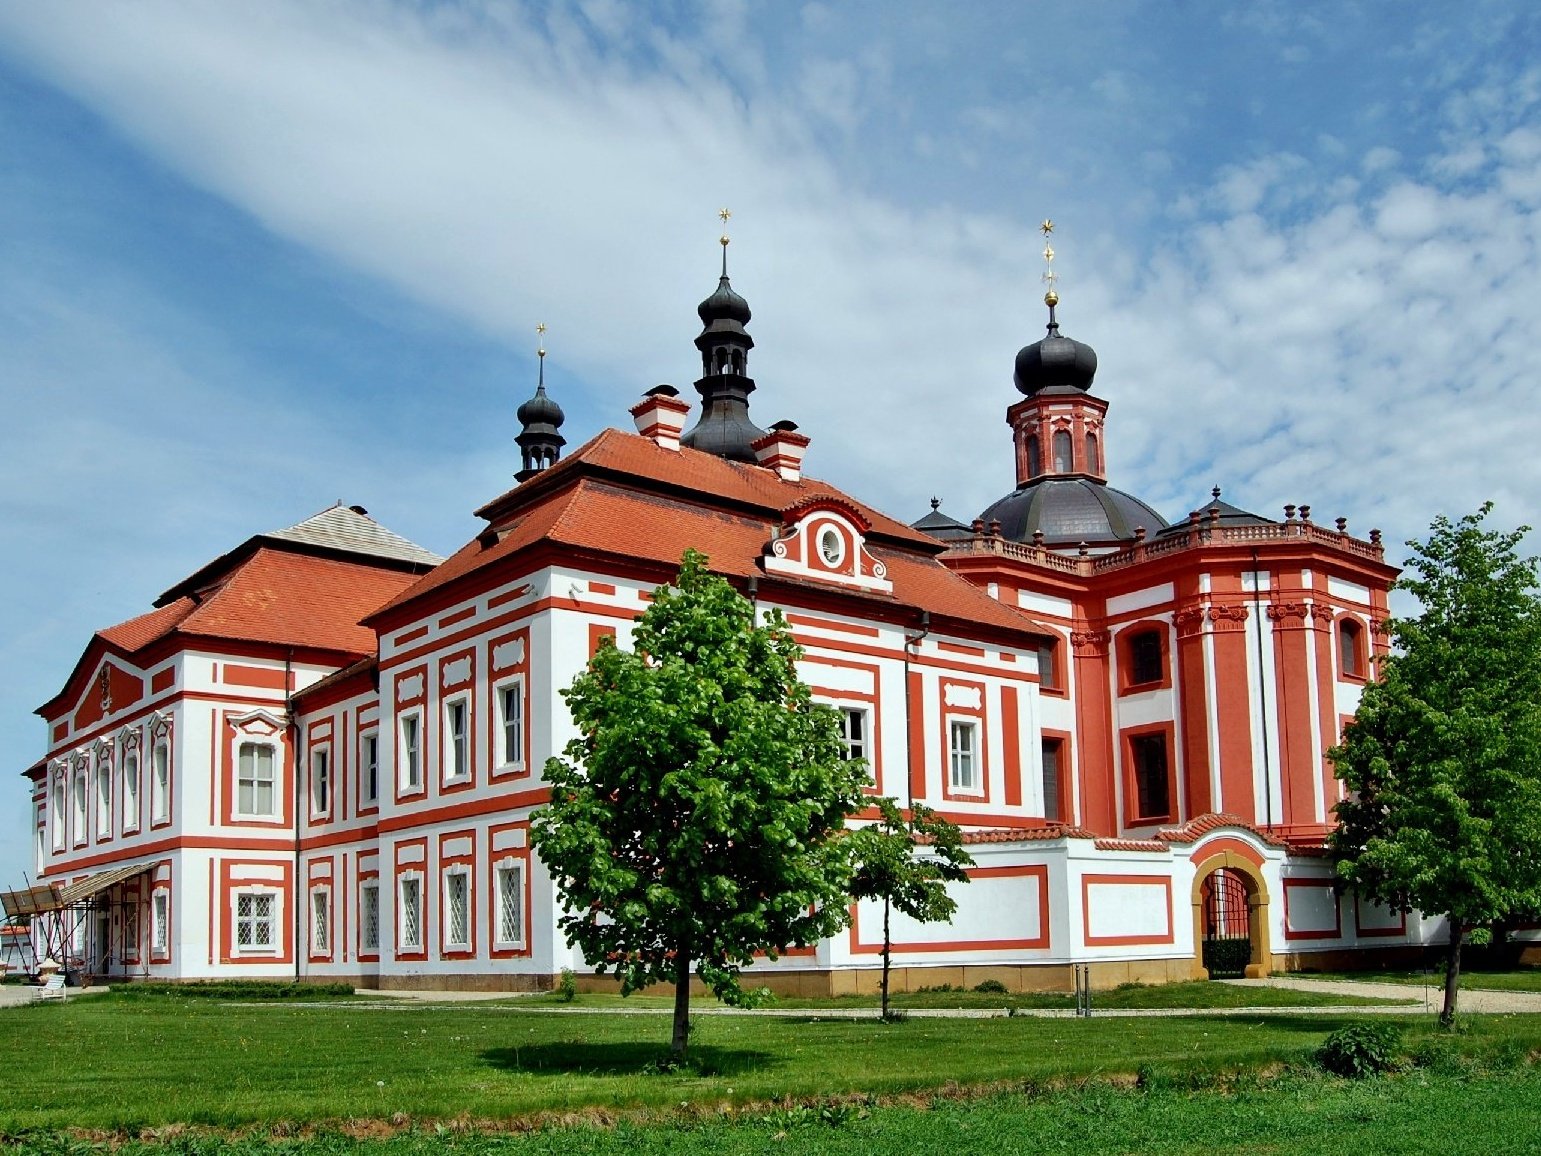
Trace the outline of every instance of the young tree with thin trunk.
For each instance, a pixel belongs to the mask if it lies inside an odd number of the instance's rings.
[[[1483,528],[1491,503],[1454,522],[1442,516],[1434,520],[1427,542],[1413,541],[1408,573],[1396,585],[1421,601],[1422,614],[1387,623],[1394,650],[1380,659],[1377,677],[1365,689],[1340,745],[1329,752],[1348,797],[1335,808],[1340,824],[1331,839],[1338,875],[1360,895],[1393,907],[1447,917],[1449,929],[1442,1024],[1451,1025],[1457,1012],[1462,943],[1471,932],[1541,905],[1541,605],[1538,601],[1536,560],[1519,558],[1515,551],[1528,527],[1507,533]]]
[[[886,1021],[889,1016],[889,989],[891,953],[890,908],[921,922],[950,921],[956,909],[956,902],[947,892],[945,883],[970,881],[965,869],[975,863],[962,844],[960,828],[920,803],[913,803],[907,818],[893,798],[883,797],[875,801],[881,816],[877,821],[853,830],[848,838],[848,849],[854,867],[849,892],[854,899],[882,900],[883,907],[881,999],[881,1015]]]
[[[844,758],[837,713],[814,702],[795,671],[800,652],[778,610],[761,626],[750,602],[708,571],[706,556],[688,550],[674,587],[660,587],[634,629],[632,651],[604,643],[563,695],[580,735],[545,766],[552,801],[532,818],[531,842],[554,876],[565,906],[558,924],[598,970],[618,973],[624,995],[657,982],[675,986],[672,1053],[677,1061],[686,1054],[691,974],[728,1003],[744,1001],[739,974],[760,952],[774,959],[783,948],[809,945],[835,932],[846,921],[847,860],[838,835],[862,798],[863,769]]]

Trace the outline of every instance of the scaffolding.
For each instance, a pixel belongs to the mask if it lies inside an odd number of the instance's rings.
[[[83,983],[90,977],[112,976],[115,964],[122,975],[128,975],[123,948],[130,925],[138,937],[138,904],[120,895],[115,904],[109,893],[124,882],[153,870],[154,864],[144,863],[122,866],[79,879],[71,884],[28,884],[21,889],[0,891],[0,906],[4,913],[4,925],[20,950],[23,967],[35,979],[44,960],[52,959],[61,965],[67,980]],[[119,911],[118,935],[113,934],[112,911]]]

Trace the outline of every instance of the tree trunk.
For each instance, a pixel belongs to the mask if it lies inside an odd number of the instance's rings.
[[[1447,1028],[1452,1026],[1456,1016],[1459,986],[1461,945],[1464,935],[1464,924],[1458,920],[1450,918],[1450,940],[1447,953],[1443,1008],[1439,1018],[1441,1025]]]
[[[680,949],[676,956],[677,976],[676,980],[671,1055],[676,1062],[683,1062],[686,1056],[689,1031],[689,1011],[691,968],[688,950]]]
[[[883,937],[881,985],[881,1017],[886,1023],[889,1013],[890,938],[890,901],[885,895],[883,914]]]

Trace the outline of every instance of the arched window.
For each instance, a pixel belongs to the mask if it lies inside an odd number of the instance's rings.
[[[1101,468],[1099,462],[1099,457],[1097,436],[1092,433],[1086,433],[1085,440],[1086,470],[1090,473],[1101,473]]]
[[[1343,676],[1353,678],[1364,678],[1366,673],[1366,665],[1363,652],[1363,633],[1360,625],[1355,619],[1345,618],[1339,622],[1340,668]]]
[[[1072,471],[1072,443],[1070,435],[1067,431],[1061,430],[1054,432],[1052,440],[1053,470],[1058,473],[1067,473]]]
[[[1041,451],[1038,437],[1034,435],[1027,439],[1027,468],[1029,477],[1036,477],[1042,472]]]

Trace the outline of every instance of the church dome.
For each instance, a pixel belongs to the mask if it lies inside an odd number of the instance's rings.
[[[714,321],[724,320],[736,322],[740,326],[747,324],[751,318],[751,311],[746,299],[732,288],[728,277],[725,271],[721,277],[717,289],[698,306],[698,315],[704,325],[710,327]]]
[[[519,406],[515,416],[524,427],[548,426],[554,429],[559,428],[565,420],[565,414],[559,405],[546,394],[544,385],[540,384],[534,396]]]
[[[1045,390],[1071,388],[1084,392],[1091,387],[1097,368],[1097,355],[1091,346],[1059,334],[1057,322],[1051,319],[1046,337],[1025,347],[1016,356],[1014,378],[1016,388],[1027,397]]]
[[[1042,531],[1044,544],[1051,546],[1074,546],[1084,542],[1090,546],[1108,546],[1134,540],[1136,529],[1142,527],[1151,535],[1168,526],[1162,515],[1138,498],[1103,483],[1083,478],[1046,478],[1024,485],[991,505],[980,516],[985,523],[1000,522],[1000,534],[1009,540],[1030,544],[1036,532]]]

